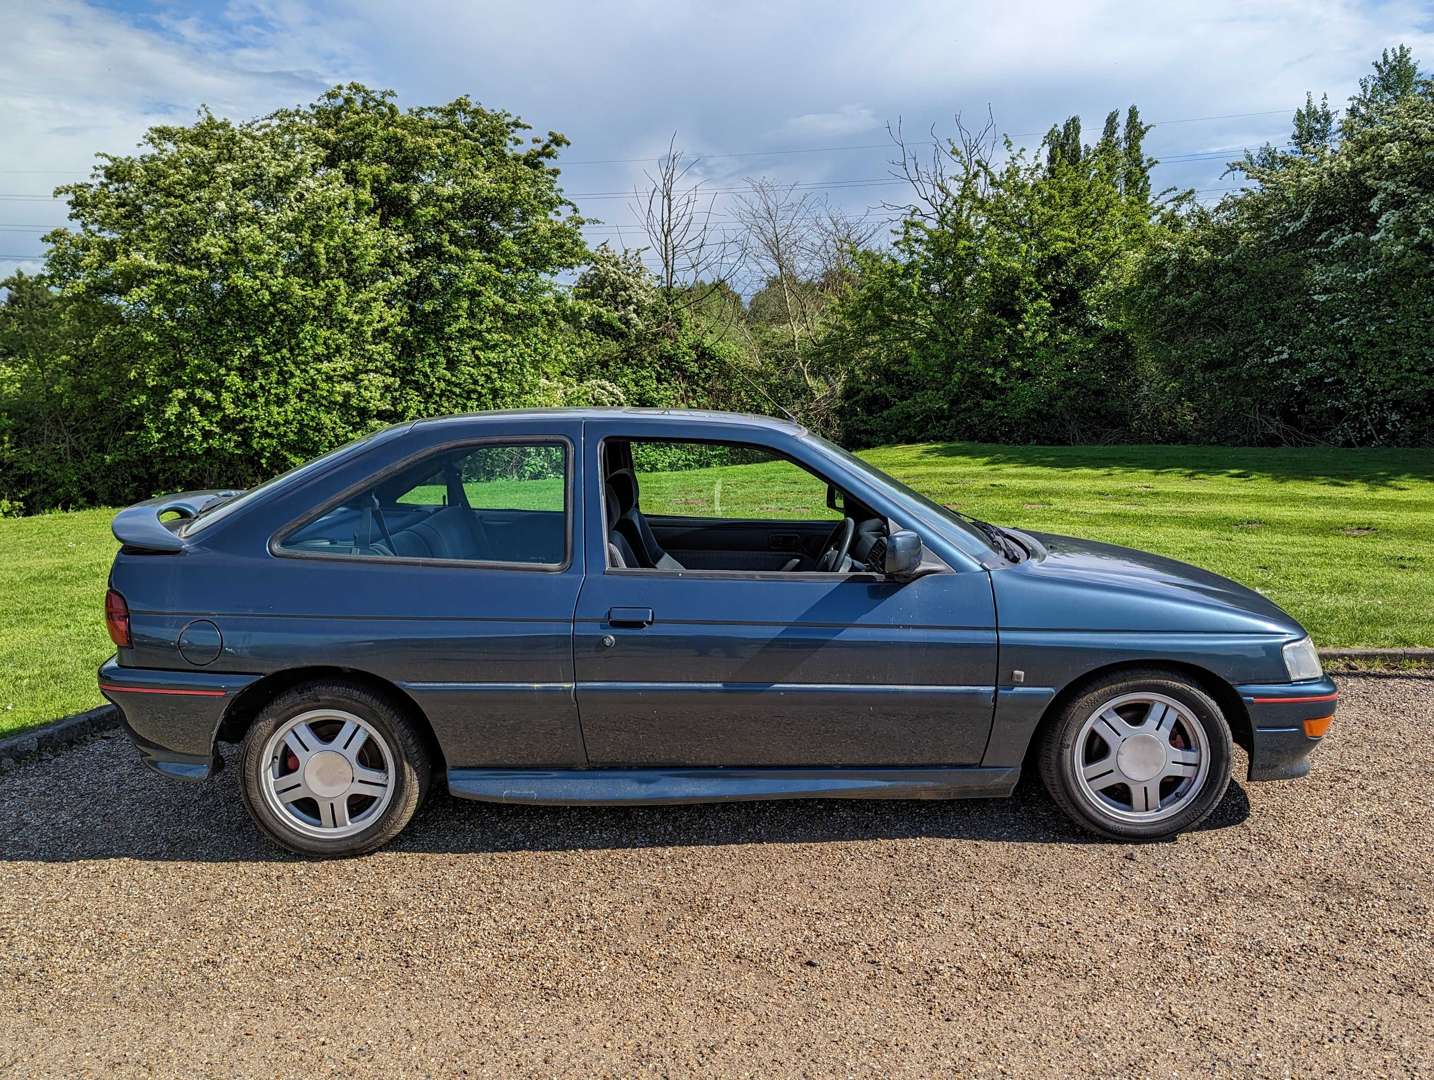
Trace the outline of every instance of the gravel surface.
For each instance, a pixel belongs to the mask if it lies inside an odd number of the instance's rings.
[[[1343,709],[1305,781],[1235,786],[1206,828],[1171,843],[1129,847],[1081,839],[1029,782],[1010,800],[985,803],[818,802],[628,809],[494,807],[435,797],[394,848],[360,860],[306,863],[265,846],[241,812],[233,768],[208,785],[187,786],[149,773],[119,733],[0,774],[0,1074],[261,1074],[320,1075],[1096,1073],[1122,1075],[1434,1074],[1434,679],[1346,677]]]

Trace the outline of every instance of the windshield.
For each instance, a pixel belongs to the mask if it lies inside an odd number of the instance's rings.
[[[361,446],[395,429],[385,428],[352,441],[287,471],[265,482],[231,497],[221,499],[202,511],[187,523],[182,530],[182,536],[192,536],[248,505],[273,488],[295,481],[303,477],[320,471],[338,459],[346,456]]]
[[[806,436],[840,458],[850,467],[887,488],[892,489],[900,496],[922,509],[929,511],[959,529],[963,535],[975,539],[981,545],[1000,554],[999,549],[995,548],[991,539],[972,523],[956,512],[938,503],[832,442],[814,434]]]

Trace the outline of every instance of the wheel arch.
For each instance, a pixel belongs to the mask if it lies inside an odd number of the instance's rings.
[[[318,665],[285,669],[266,675],[245,687],[228,705],[216,731],[215,742],[240,743],[258,714],[279,695],[296,686],[315,681],[342,681],[358,686],[383,698],[412,721],[424,738],[435,763],[435,773],[440,778],[446,774],[446,760],[429,719],[415,700],[401,688],[389,680],[361,669]]]
[[[1209,669],[1196,664],[1160,658],[1138,660],[1124,660],[1103,665],[1085,672],[1073,679],[1060,689],[1047,705],[1033,731],[1025,755],[1024,764],[1028,766],[1037,750],[1046,731],[1057,719],[1067,704],[1081,695],[1087,687],[1104,678],[1127,671],[1165,671],[1188,678],[1208,694],[1219,706],[1229,725],[1234,742],[1249,754],[1252,747],[1252,726],[1248,710],[1233,685]]]

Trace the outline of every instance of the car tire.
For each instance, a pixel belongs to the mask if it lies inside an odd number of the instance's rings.
[[[1045,732],[1037,751],[1040,776],[1056,804],[1083,829],[1102,837],[1124,840],[1152,840],[1173,836],[1198,824],[1220,803],[1230,783],[1233,751],[1230,726],[1216,701],[1197,684],[1171,672],[1154,669],[1118,672],[1085,687],[1065,705]]]
[[[325,681],[302,684],[281,693],[260,712],[244,738],[241,754],[241,792],[247,810],[266,836],[290,851],[307,856],[332,857],[360,855],[383,847],[406,827],[427,794],[433,762],[425,739],[412,721],[383,696],[349,682]]]

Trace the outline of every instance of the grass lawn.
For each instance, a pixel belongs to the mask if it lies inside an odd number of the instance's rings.
[[[1434,646],[1434,452],[1172,447],[1016,447],[974,444],[939,444],[881,448],[862,456],[935,499],[1000,524],[1084,536],[1150,550],[1201,565],[1263,591],[1307,625],[1319,646]],[[93,669],[112,651],[102,624],[102,597],[115,546],[108,530],[113,511],[95,510],[0,521],[0,735],[99,704]],[[812,489],[778,465],[731,466],[650,477],[644,486],[644,508],[678,511],[720,479],[723,514],[781,517],[810,504]]]
[[[96,686],[96,668],[114,649],[103,626],[103,603],[109,567],[117,548],[109,529],[114,510],[90,510],[22,518],[0,518],[0,671],[0,736],[103,703]]]
[[[883,448],[862,456],[935,500],[1001,524],[1084,537],[1144,549],[1200,565],[1263,592],[1306,625],[1318,646],[1434,646],[1434,450],[1241,449],[1174,446],[1040,447],[948,444]]]

